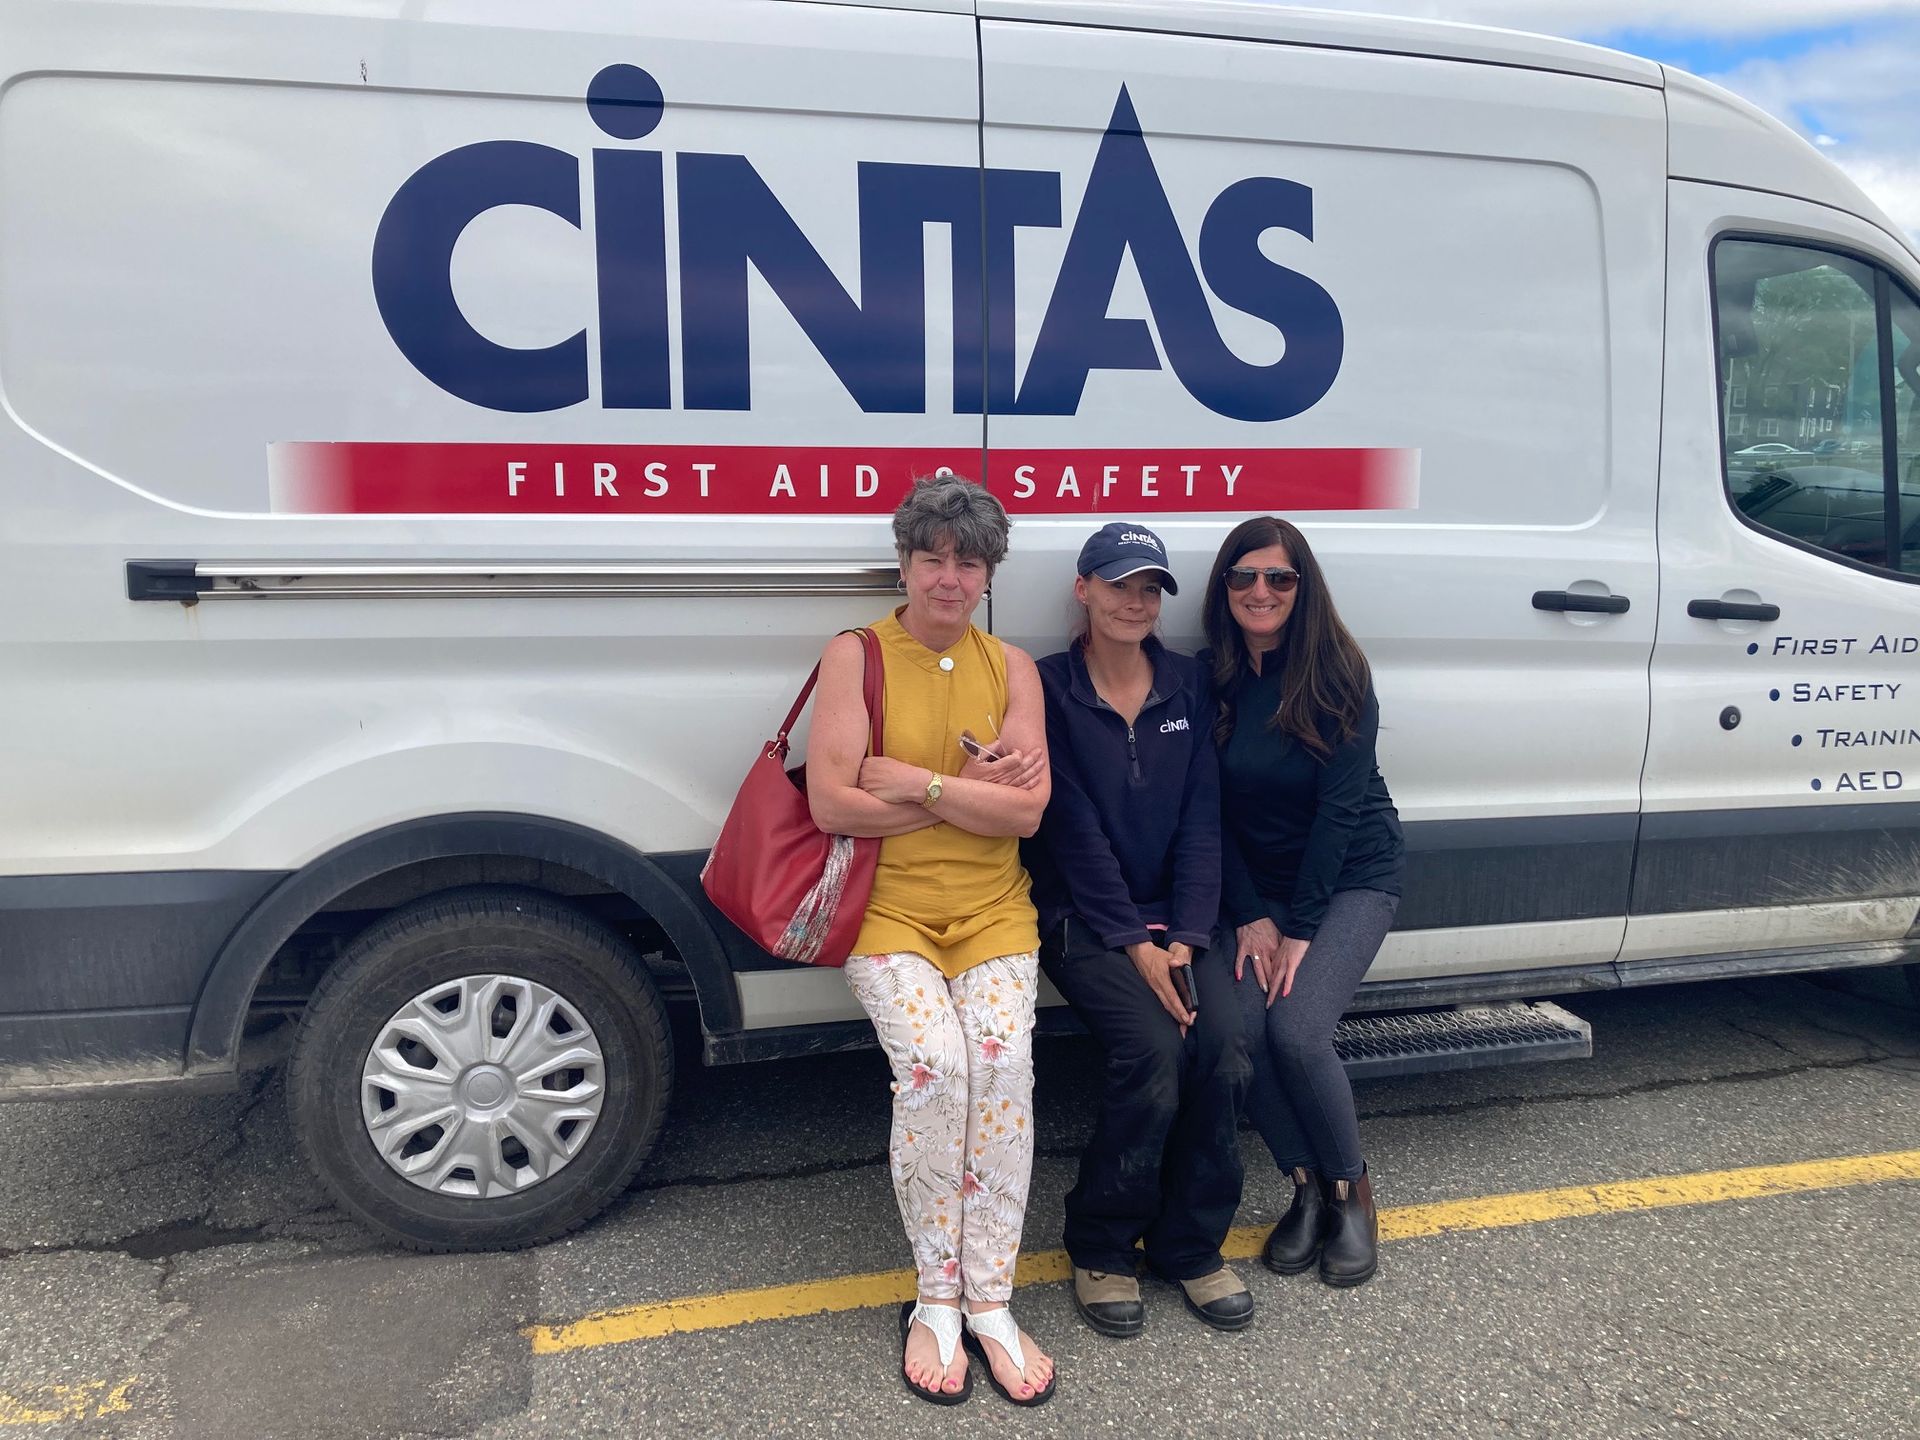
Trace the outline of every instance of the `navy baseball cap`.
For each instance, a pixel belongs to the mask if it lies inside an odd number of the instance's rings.
[[[1095,575],[1104,580],[1116,581],[1145,570],[1156,570],[1164,574],[1163,587],[1168,594],[1177,596],[1177,585],[1169,567],[1164,544],[1157,535],[1142,525],[1130,522],[1115,522],[1104,526],[1086,541],[1079,555],[1076,572],[1081,576]]]

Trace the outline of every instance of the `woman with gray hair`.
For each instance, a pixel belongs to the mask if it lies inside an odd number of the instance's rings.
[[[1014,1324],[1008,1312],[1033,1158],[1032,1041],[1039,937],[1018,840],[1035,833],[1050,794],[1043,695],[1030,656],[971,625],[972,616],[1007,548],[1009,524],[1002,505],[980,485],[949,475],[917,480],[892,519],[906,603],[875,625],[885,672],[884,754],[873,754],[863,693],[864,647],[851,632],[834,637],[822,657],[807,759],[808,794],[814,822],[828,833],[883,838],[870,901],[845,972],[888,1057],[894,1077],[890,1160],[896,1198],[917,1265],[919,1299],[901,1308],[902,1378],[913,1393],[936,1404],[959,1404],[971,1394],[971,1372],[959,1343],[987,1363],[989,1383],[1015,1405],[1038,1406],[1054,1394],[1053,1362]]]

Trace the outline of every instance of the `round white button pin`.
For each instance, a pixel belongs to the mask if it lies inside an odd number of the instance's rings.
[[[954,660],[950,657],[941,657],[938,663],[940,669],[945,672],[951,672],[954,667]]]

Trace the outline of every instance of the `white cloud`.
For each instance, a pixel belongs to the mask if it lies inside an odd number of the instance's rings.
[[[1738,52],[1743,37],[1759,48],[1799,31],[1849,32],[1856,38],[1825,42],[1791,56],[1747,61],[1721,73],[1701,72],[1707,78],[1747,98],[1802,133],[1869,193],[1898,224],[1920,237],[1920,82],[1920,25],[1913,0],[1581,0],[1317,0],[1321,8],[1379,13],[1387,11],[1426,18],[1491,25],[1578,38],[1635,32],[1648,37],[1651,49],[1665,36],[1678,54],[1705,40],[1715,53]]]
[[[1920,240],[1920,162],[1882,155],[1829,153],[1854,181],[1883,209],[1892,220],[1916,240]]]
[[[1920,93],[1911,80],[1920,56],[1920,23],[1878,26],[1859,39],[1820,46],[1792,57],[1751,61],[1710,79],[1747,98],[1802,131],[1879,202],[1897,224],[1920,235]]]
[[[1685,0],[1484,0],[1320,0],[1307,0],[1317,8],[1372,13],[1389,13],[1563,35],[1582,36],[1625,30],[1713,36],[1778,34],[1783,31],[1813,29],[1914,14],[1914,0]]]

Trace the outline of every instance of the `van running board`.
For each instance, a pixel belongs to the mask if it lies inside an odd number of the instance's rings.
[[[1589,1057],[1593,1053],[1591,1024],[1554,1004],[1537,1002],[1466,1006],[1444,1011],[1355,1015],[1343,1018],[1335,1028],[1334,1045],[1350,1078],[1384,1078],[1439,1071]]]

